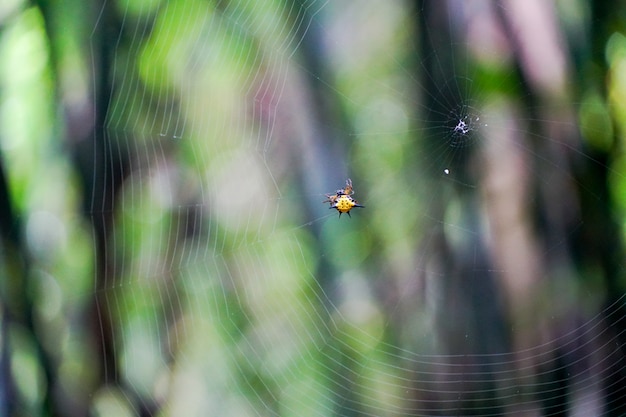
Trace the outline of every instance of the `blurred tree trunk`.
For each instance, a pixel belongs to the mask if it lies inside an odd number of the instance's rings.
[[[475,182],[477,174],[472,168],[471,158],[476,158],[476,148],[471,144],[461,152],[454,153],[449,165],[417,174],[422,178],[429,178],[434,183],[430,195],[435,196],[430,216],[435,220],[436,238],[430,258],[436,265],[440,303],[436,308],[436,326],[444,351],[438,353],[447,355],[423,371],[441,376],[417,388],[417,398],[428,415],[447,415],[451,413],[502,415],[504,403],[497,398],[502,396],[495,384],[504,367],[489,363],[498,356],[472,356],[472,354],[496,354],[509,351],[508,335],[505,329],[506,315],[499,303],[497,279],[481,232],[479,195],[476,190],[462,185]],[[435,132],[423,146],[426,153],[432,156],[426,160],[437,160],[441,151],[441,139],[450,136],[448,124],[443,123],[442,116],[449,114],[450,109],[465,104],[460,94],[465,88],[456,84],[465,74],[458,74],[466,65],[463,54],[452,47],[457,44],[451,31],[449,2],[420,1],[415,15],[420,19],[417,23],[421,56],[429,58],[415,60],[422,63],[417,72],[421,75],[420,90],[427,114],[420,114],[418,119],[431,120],[427,130]],[[459,227],[469,231],[462,243],[451,242],[444,229],[444,215],[450,199],[457,200],[463,208],[463,214]],[[459,179],[458,186],[447,192],[438,192],[436,181],[443,169],[447,169]],[[465,376],[459,377],[455,370],[461,370]]]
[[[110,101],[113,96],[113,75],[111,70],[114,60],[116,38],[111,35],[123,33],[113,4],[95,3],[85,8],[91,12],[83,22],[85,26],[63,27],[61,17],[71,5],[38,1],[50,42],[50,58],[55,76],[56,101],[60,106],[59,116],[63,118],[65,129],[64,145],[72,159],[82,187],[83,213],[93,227],[95,256],[93,304],[82,325],[91,332],[90,339],[93,351],[100,362],[92,366],[97,369],[98,381],[93,387],[83,387],[93,395],[101,388],[119,383],[110,308],[110,304],[107,300],[107,291],[113,287],[116,278],[114,268],[110,265],[112,248],[109,237],[112,233],[115,199],[126,172],[124,165],[128,159],[125,150],[116,148],[110,139],[105,128]],[[73,29],[77,32],[85,28],[92,32],[91,57],[83,56],[84,60],[93,64],[88,73],[89,78],[88,86],[96,88],[85,91],[85,96],[72,100],[67,98],[76,93],[72,85],[64,85],[63,65],[64,31]],[[88,398],[75,398],[74,393],[56,389],[49,392],[55,393],[54,404],[65,405],[64,414],[86,415],[91,405]],[[82,52],[87,53],[87,39],[81,39],[84,43],[78,45],[85,48]],[[74,33],[74,37],[80,38],[80,33]],[[122,38],[118,47],[127,39]],[[49,384],[55,382],[53,377]]]

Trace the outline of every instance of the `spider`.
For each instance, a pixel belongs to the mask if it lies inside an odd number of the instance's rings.
[[[336,209],[339,213],[340,218],[342,213],[347,213],[350,218],[350,210],[355,207],[363,208],[365,207],[361,205],[350,195],[354,194],[352,183],[351,179],[347,179],[345,188],[337,190],[334,194],[325,194],[328,200],[322,201],[331,203],[329,209]]]

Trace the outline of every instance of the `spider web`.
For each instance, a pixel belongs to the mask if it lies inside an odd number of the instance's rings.
[[[537,127],[542,124],[579,130],[576,120],[559,114],[582,106],[581,101],[524,104],[527,97],[504,34],[495,25],[497,9],[484,2],[476,9],[449,1],[448,29],[416,24],[421,10],[396,2],[383,5],[373,2],[184,2],[119,2],[122,30],[117,36],[112,61],[113,93],[103,129],[105,165],[115,182],[97,185],[90,214],[96,218],[108,212],[96,202],[110,188],[118,189],[97,293],[103,346],[110,328],[116,372],[105,377],[126,387],[126,393],[95,392],[94,405],[100,410],[111,396],[129,412],[157,408],[165,415],[301,416],[500,415],[504,413],[552,414],[564,397],[569,414],[591,415],[624,401],[614,385],[624,373],[622,339],[624,297],[594,280],[582,283],[574,262],[555,262],[568,254],[567,240],[585,226],[584,214],[573,208],[561,231],[537,243],[531,222],[509,217],[510,234],[497,221],[534,202],[518,202],[519,195],[536,196],[533,190],[554,182],[569,185],[600,205],[605,198],[573,175],[567,163],[544,151],[552,146],[572,151],[581,163],[607,168],[613,180],[624,182],[624,171]],[[348,177],[353,181],[356,199],[366,207],[341,218],[323,202],[325,194],[342,187]],[[441,49],[436,36],[447,30],[454,34]],[[479,28],[494,31],[488,35],[472,33]],[[528,192],[510,189],[521,182]],[[519,204],[502,209],[503,200]]]

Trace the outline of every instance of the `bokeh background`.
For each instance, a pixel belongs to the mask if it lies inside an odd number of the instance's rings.
[[[188,0],[2,0],[0,16],[0,416],[411,416],[438,415],[581,416],[626,414],[624,219],[626,208],[626,2],[553,0],[392,1]],[[365,206],[340,217],[322,201],[346,182],[351,177],[356,199]]]

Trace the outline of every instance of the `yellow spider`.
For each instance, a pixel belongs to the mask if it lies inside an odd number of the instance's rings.
[[[350,210],[355,207],[364,208],[364,206],[358,204],[358,202],[350,196],[354,194],[351,179],[346,179],[346,188],[337,190],[335,194],[325,194],[328,200],[322,201],[331,203],[329,209],[336,209],[339,213],[340,218],[342,213],[347,213],[350,218]]]

